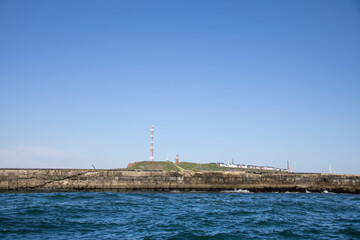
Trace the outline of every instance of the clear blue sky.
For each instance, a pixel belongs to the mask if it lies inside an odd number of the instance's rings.
[[[48,167],[91,168],[92,163],[98,168],[111,168],[126,167],[127,163],[149,159],[151,125],[155,126],[155,160],[165,160],[167,155],[173,160],[179,151],[181,161],[204,162],[231,162],[232,158],[239,163],[286,167],[286,160],[290,160],[293,171],[328,172],[330,163],[337,173],[360,173],[360,1],[125,1],[0,1],[0,167]]]

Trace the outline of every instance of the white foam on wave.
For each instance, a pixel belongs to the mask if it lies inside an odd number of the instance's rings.
[[[323,193],[328,194],[334,194],[336,193],[330,192],[325,189],[323,192]]]
[[[177,190],[172,190],[169,192],[174,193],[181,193],[183,191]]]
[[[244,189],[236,189],[236,188],[233,190],[225,190],[220,192],[229,193],[253,193],[249,191],[250,190]]]

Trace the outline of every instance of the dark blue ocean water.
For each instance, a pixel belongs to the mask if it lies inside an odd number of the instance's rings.
[[[360,196],[345,194],[313,194],[256,193],[158,193],[144,192],[122,193],[102,193],[74,192],[72,193],[25,193],[21,194],[7,193],[0,194],[0,239],[155,239],[305,239],[360,239]]]

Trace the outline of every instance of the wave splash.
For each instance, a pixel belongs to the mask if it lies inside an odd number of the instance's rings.
[[[223,193],[252,193],[252,192],[246,189],[236,189],[236,188],[233,190],[228,190],[220,191]]]

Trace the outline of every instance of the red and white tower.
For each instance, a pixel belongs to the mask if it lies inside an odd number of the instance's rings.
[[[153,161],[154,160],[154,156],[153,151],[154,150],[153,147],[153,138],[154,128],[152,125],[151,130],[151,140],[150,155],[150,161]]]

